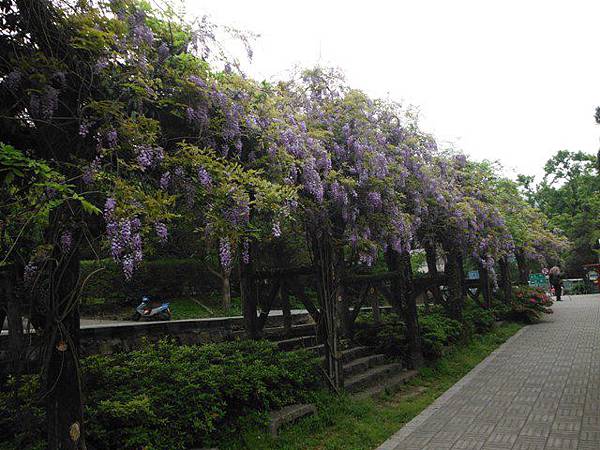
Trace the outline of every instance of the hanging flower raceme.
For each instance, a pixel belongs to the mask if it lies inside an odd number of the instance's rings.
[[[167,242],[168,238],[168,231],[167,227],[164,223],[160,222],[156,222],[155,224],[155,228],[156,234],[159,240],[163,244]]]
[[[225,237],[219,240],[219,259],[222,267],[225,272],[230,272],[233,266],[233,258],[231,246],[229,239]]]
[[[135,270],[143,259],[142,223],[138,217],[128,218],[117,218],[116,213],[117,202],[114,198],[110,197],[105,201],[104,213],[104,217],[106,224],[106,230],[110,245],[110,252],[112,257],[115,262],[121,265],[124,274],[127,280],[131,279]],[[164,229],[166,240],[166,226]]]

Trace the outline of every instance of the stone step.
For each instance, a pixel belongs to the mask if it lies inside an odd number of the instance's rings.
[[[374,349],[370,347],[362,346],[355,346],[357,347],[352,347],[342,351],[342,362],[345,364],[360,358],[374,354]]]
[[[311,347],[307,347],[306,350],[313,352],[317,356],[323,356],[325,352],[325,348],[323,344],[319,344]]]
[[[362,373],[360,373],[348,378],[345,383],[345,388],[347,392],[354,393],[364,390],[377,384],[381,383],[381,381],[394,376],[399,375],[402,370],[402,363],[392,363],[374,367]]]
[[[373,367],[383,364],[385,361],[385,354],[373,354],[358,358],[348,363],[343,366],[344,375],[346,378],[364,372]]]
[[[342,356],[342,364],[344,365],[348,364],[357,359],[365,357],[370,356],[374,354],[374,350],[369,347],[358,346],[354,347],[347,348],[341,352]],[[320,356],[324,356],[325,352],[324,344],[322,344],[307,348],[307,349],[313,351]],[[321,362],[324,363],[324,358],[321,358]]]
[[[377,397],[386,394],[392,394],[399,390],[408,382],[418,375],[418,371],[414,370],[404,370],[400,373],[380,381],[377,385],[369,387],[354,394],[358,398],[362,398]],[[422,387],[417,387],[414,393],[407,395],[407,399],[411,396],[415,396],[423,392],[426,389]]]
[[[281,426],[294,422],[303,417],[314,414],[316,412],[316,408],[314,404],[294,404],[275,411],[271,411],[269,414],[269,430],[272,436],[276,437]]]
[[[301,336],[277,341],[277,345],[279,349],[283,351],[287,351],[305,348],[313,347],[317,345],[317,340],[316,336]]]

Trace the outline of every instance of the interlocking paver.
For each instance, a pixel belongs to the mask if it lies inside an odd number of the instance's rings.
[[[457,449],[491,450],[495,449],[548,450],[570,449],[577,450],[600,450],[600,295],[574,296],[554,305],[555,313],[542,323],[526,327],[496,351],[442,397],[380,447],[380,450]]]

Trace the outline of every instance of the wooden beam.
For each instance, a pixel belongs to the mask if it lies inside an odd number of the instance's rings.
[[[294,296],[300,300],[315,322],[315,323],[319,323],[320,317],[320,313],[318,309],[312,301],[306,294],[303,289],[299,286],[292,286],[291,289]]]
[[[368,298],[368,292],[370,288],[370,284],[368,283],[362,287],[360,293],[359,291],[358,301],[355,303],[354,308],[351,313],[351,323],[354,323],[364,303],[364,299]]]
[[[268,296],[265,305],[266,310],[262,310],[258,318],[257,324],[258,332],[262,331],[265,325],[271,309],[275,299],[279,291],[282,282],[283,281],[279,280],[274,281]]]
[[[268,279],[275,278],[292,277],[304,275],[316,275],[316,268],[309,266],[300,266],[302,267],[282,268],[278,268],[266,269],[254,272],[254,277],[257,279]]]

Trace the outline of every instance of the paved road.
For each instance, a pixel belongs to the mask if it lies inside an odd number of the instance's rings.
[[[92,319],[82,318],[80,321],[80,328],[82,329],[99,328],[121,326],[131,326],[133,325],[143,327],[149,323],[158,323],[153,321],[147,321],[143,320],[137,321],[119,320],[97,319]],[[175,322],[203,322],[218,321],[226,319],[243,319],[243,316],[232,316],[228,317],[218,317],[194,319],[182,319],[169,321],[172,323]],[[284,315],[282,310],[271,310],[269,313],[269,317],[275,317]],[[298,315],[305,314],[308,312],[303,309],[291,309],[291,315]],[[5,321],[0,335],[8,335],[8,323],[6,319]],[[23,326],[27,333],[27,319],[23,319]]]
[[[514,336],[423,412],[382,445],[378,450],[429,449],[573,449],[600,450],[600,295],[585,295],[554,304],[555,313],[542,323],[526,327]]]

